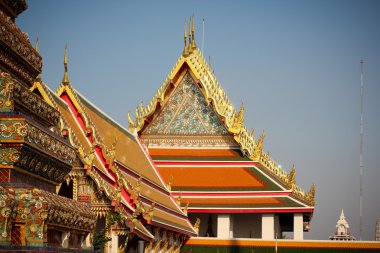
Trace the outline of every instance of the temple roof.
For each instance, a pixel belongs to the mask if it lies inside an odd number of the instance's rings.
[[[156,170],[153,164],[138,138],[113,120],[74,89],[67,77],[67,60],[65,56],[65,75],[55,94],[41,81],[37,81],[31,89],[38,89],[41,96],[61,113],[60,132],[66,132],[70,141],[77,151],[89,175],[97,185],[115,205],[120,207],[115,207],[124,217],[128,224],[133,224],[133,230],[148,241],[155,238],[137,218],[140,213],[147,223],[191,236],[196,236],[196,232],[181,209],[175,202]]]
[[[134,121],[129,113],[129,130],[137,132],[142,139],[154,159],[163,160],[176,160],[192,156],[185,154],[187,149],[193,150],[198,149],[213,152],[218,146],[230,152],[239,152],[243,155],[234,156],[239,160],[248,160],[259,163],[265,173],[292,191],[292,195],[307,205],[314,206],[315,188],[313,184],[308,194],[295,184],[295,167],[289,174],[274,161],[269,154],[263,151],[263,144],[265,136],[265,132],[256,140],[253,131],[249,132],[244,123],[244,104],[239,111],[235,109],[222,87],[216,78],[213,71],[196,45],[194,35],[194,22],[192,18],[188,34],[185,25],[184,48],[182,55],[180,56],[165,80],[161,85],[149,103],[144,107],[142,103],[136,108]],[[191,89],[195,99],[188,99],[181,94]],[[200,155],[194,155],[191,159],[198,159],[205,160]],[[202,110],[203,115],[199,115],[191,109]],[[176,156],[177,150],[182,148],[181,154]],[[212,122],[206,128],[204,122]],[[171,150],[164,156],[165,149]],[[218,160],[218,156],[211,158]],[[232,157],[228,155],[221,158]],[[176,152],[171,147],[176,147]]]

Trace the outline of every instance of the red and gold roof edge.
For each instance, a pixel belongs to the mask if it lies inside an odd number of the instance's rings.
[[[91,121],[90,118],[83,108],[85,108],[82,104],[81,99],[71,84],[62,82],[57,89],[56,94],[58,97],[65,93],[69,96],[71,101],[77,109],[85,124],[86,134],[91,136],[93,148],[98,147],[101,152],[100,154],[108,165],[111,172],[115,178],[114,180],[114,184],[119,186],[115,188],[106,181],[99,173],[103,169],[97,168],[88,170],[88,174],[92,177],[99,187],[104,190],[107,195],[111,200],[115,201],[115,196],[122,194],[123,196],[123,189],[130,189],[126,190],[131,196],[133,203],[132,211],[135,212],[139,211],[144,204],[140,201],[145,198],[141,195],[141,199],[133,195],[138,194],[135,190],[135,188],[140,188],[136,185],[134,186],[125,181],[115,162],[115,151],[112,147],[108,147],[101,138],[99,132]],[[80,145],[78,149],[82,162],[90,168],[94,167],[92,163],[94,158],[91,154],[91,149],[87,154],[82,147]],[[155,203],[145,210],[143,216],[149,223],[152,218],[153,212],[150,211],[153,207],[161,209],[161,205],[159,203]],[[195,231],[182,229],[184,233],[191,235],[195,235]],[[127,218],[130,220],[134,220],[132,213],[132,216]],[[137,183],[142,182],[140,178]],[[185,215],[178,213],[181,217]],[[193,228],[192,227],[189,222],[189,228]]]

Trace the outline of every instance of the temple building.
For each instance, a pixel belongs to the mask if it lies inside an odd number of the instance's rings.
[[[263,150],[265,131],[257,138],[244,123],[244,104],[237,112],[196,44],[194,28],[194,20],[192,16],[188,29],[185,22],[184,41],[184,49],[168,76],[147,105],[140,104],[135,111],[135,120],[129,115],[129,130],[137,134],[147,149],[159,173],[181,205],[189,214],[190,220],[194,223],[200,221],[199,236],[223,238],[256,238],[267,239],[282,238],[283,232],[293,232],[295,240],[303,240],[303,234],[310,229],[310,222],[313,214],[315,189],[313,184],[307,193],[296,185],[296,173],[295,166],[287,173]]]
[[[56,190],[63,182],[77,162],[76,151],[67,139],[60,135],[59,128],[61,117],[60,113],[40,96],[30,91],[35,80],[39,79],[42,66],[42,58],[32,46],[27,36],[15,24],[15,18],[28,7],[25,1],[0,1],[0,149],[0,246],[32,246],[41,247],[49,245],[54,247],[58,242],[61,246],[80,247],[96,226],[96,216],[87,205],[58,195]]]
[[[344,215],[343,209],[342,208],[341,214],[338,221],[337,220],[336,228],[335,232],[333,236],[330,236],[330,240],[340,240],[349,241],[356,240],[354,236],[352,236],[350,232],[349,225]]]
[[[106,252],[179,252],[186,239],[197,236],[197,223],[193,226],[189,221],[185,210],[181,209],[159,174],[139,138],[122,127],[93,105],[74,89],[69,80],[68,67],[67,48],[64,54],[64,72],[62,82],[56,92],[51,91],[41,79],[42,59],[38,52],[38,41],[33,49],[28,37],[15,25],[15,18],[28,7],[24,0],[11,1],[0,0],[0,145],[1,149],[0,164],[0,250],[11,250],[15,247],[28,247],[28,251],[37,252],[53,248],[102,249]]]
[[[63,77],[56,91],[52,91],[41,78],[42,58],[38,52],[38,41],[32,46],[27,35],[15,25],[15,18],[27,8],[26,0],[0,0],[0,252],[92,252],[98,250],[110,253],[143,253],[272,252],[276,250],[314,252],[324,249],[332,250],[344,248],[352,252],[373,252],[380,249],[380,244],[330,241],[303,241],[304,232],[309,231],[315,203],[315,188],[313,183],[307,193],[297,186],[295,165],[287,173],[264,150],[265,131],[258,137],[244,125],[244,104],[236,111],[196,44],[193,16],[188,27],[185,21],[184,49],[168,76],[147,105],[140,104],[135,111],[135,118],[128,114],[129,128],[124,128],[75,89],[76,84],[69,79],[69,64],[66,45],[63,56]],[[349,235],[349,227],[342,210],[335,237]],[[283,240],[287,231],[293,234],[293,240]]]

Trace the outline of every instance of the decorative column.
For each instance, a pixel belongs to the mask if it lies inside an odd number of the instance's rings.
[[[226,239],[230,238],[232,232],[231,221],[231,215],[227,214],[219,214],[217,218],[217,238],[221,238]]]
[[[263,215],[262,213],[262,239],[267,240],[273,240],[274,238],[274,215],[273,213],[269,213],[269,214],[264,213]]]
[[[303,213],[294,213],[294,240],[303,240]]]

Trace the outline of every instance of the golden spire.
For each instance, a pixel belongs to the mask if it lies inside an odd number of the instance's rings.
[[[189,39],[188,48],[189,53],[193,52],[192,51],[192,40],[193,40],[191,32],[192,26],[192,16],[190,16],[190,19],[188,31],[188,35]]]
[[[236,134],[240,132],[244,126],[243,122],[244,120],[244,103],[242,102],[241,108],[239,112],[234,114],[233,120],[231,125],[232,125],[229,129],[229,131]]]
[[[192,41],[190,47],[191,45],[192,49],[196,49],[195,34],[194,36],[195,31],[194,24],[194,13],[191,20],[191,31]]]
[[[296,174],[295,166],[293,163],[292,168],[288,176],[288,184],[287,184],[290,189],[294,189],[292,188],[294,187],[296,182],[295,180]]]
[[[68,67],[67,51],[67,45],[66,43],[64,54],[64,74],[62,82],[64,84],[68,84],[70,83],[68,77],[68,69],[67,65]]]
[[[186,23],[186,19],[185,17],[184,30],[184,46],[183,55],[185,58],[188,54],[187,42],[187,38]]]
[[[263,142],[266,134],[264,130],[258,141],[255,145],[254,150],[250,158],[255,161],[260,161],[261,156],[263,151]]]
[[[35,49],[37,52],[38,54],[38,38],[37,36],[35,47]]]
[[[39,53],[38,51],[39,51],[38,37],[37,36],[35,47],[36,52]],[[36,78],[36,81],[39,82],[41,81],[41,74],[40,72]]]
[[[315,206],[315,184],[313,183],[310,188],[309,193],[308,191],[307,196],[308,204],[311,206]]]

